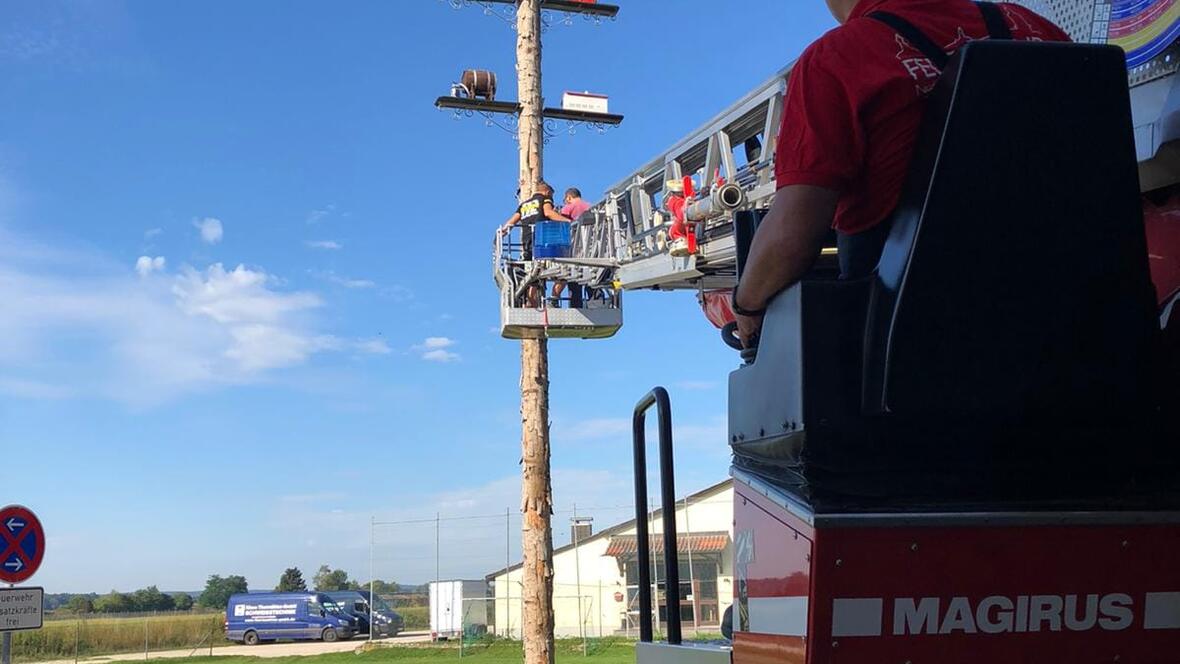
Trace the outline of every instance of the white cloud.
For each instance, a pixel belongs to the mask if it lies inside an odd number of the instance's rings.
[[[164,229],[157,227],[146,230],[144,233],[144,239],[151,239],[162,234]]]
[[[440,349],[427,351],[422,353],[421,358],[426,361],[445,363],[456,362],[462,358],[459,354]]]
[[[0,320],[0,393],[27,398],[101,397],[146,407],[193,392],[266,380],[275,370],[299,366],[318,353],[359,351],[379,355],[382,346],[369,340],[342,339],[324,331],[316,313],[324,302],[313,292],[284,290],[278,279],[259,269],[239,266],[230,270],[217,263],[203,270],[187,267],[169,274],[162,259],[143,257],[135,272],[104,255],[45,246],[7,233],[0,226],[0,298],[6,309]],[[139,278],[136,272],[152,274],[153,278]]]
[[[138,274],[142,277],[146,277],[150,275],[154,272],[163,271],[167,262],[164,257],[158,256],[153,258],[145,255],[138,258],[136,262],[135,269]]]
[[[276,324],[289,314],[320,306],[322,302],[318,296],[308,292],[278,293],[268,287],[275,280],[270,275],[238,265],[235,269],[228,271],[219,262],[201,272],[187,266],[177,278],[172,290],[182,310],[191,315],[205,315],[220,323],[229,324]]]
[[[456,341],[447,337],[437,336],[432,337],[427,337],[422,343],[412,346],[411,350],[419,353],[422,360],[434,362],[447,363],[459,361],[461,357],[459,354],[446,350],[456,345]]]
[[[342,244],[333,240],[318,240],[316,241],[305,241],[305,245],[311,248],[327,250],[339,250],[343,248]]]
[[[315,209],[309,212],[306,218],[306,223],[309,225],[314,225],[319,223],[330,216],[335,212],[336,208],[335,204],[330,204],[321,209]]]
[[[208,217],[203,219],[193,222],[194,226],[199,230],[202,241],[211,245],[219,243],[223,238],[224,235],[222,222],[216,218]]]
[[[457,342],[447,337],[427,337],[421,345],[421,348],[428,349],[435,349],[448,348],[454,346]]]
[[[393,351],[384,340],[375,338],[376,339],[361,340],[354,343],[354,348],[358,351],[365,353],[380,355],[385,355],[389,354]]]
[[[377,285],[374,281],[366,279],[359,279],[342,276],[331,270],[325,271],[311,271],[312,275],[318,278],[338,286],[350,289],[366,289],[373,288]]]
[[[631,430],[631,420],[623,418],[598,418],[569,422],[558,421],[554,423],[553,436],[559,440],[571,442],[594,441],[617,438],[629,435]]]

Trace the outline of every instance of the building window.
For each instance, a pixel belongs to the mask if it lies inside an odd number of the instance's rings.
[[[680,556],[678,570],[681,580],[677,595],[681,608],[682,624],[694,624],[694,613],[699,613],[696,624],[705,627],[720,627],[721,613],[718,591],[719,556],[715,554],[694,554],[691,567],[687,556]],[[627,586],[627,615],[620,628],[633,629],[638,618],[639,602],[639,577],[637,557],[630,556],[622,560]],[[654,556],[653,575],[656,587],[655,603],[660,623],[666,623],[668,596],[667,587],[663,577],[664,570],[663,561]]]

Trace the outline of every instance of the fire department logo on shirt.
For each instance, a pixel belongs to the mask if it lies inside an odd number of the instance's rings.
[[[925,55],[901,35],[896,35],[895,39],[898,49],[896,57],[908,74],[915,82],[915,87],[919,96],[926,96],[932,91],[941,74],[941,70]],[[1023,14],[1012,11],[1010,7],[1001,6],[1006,23],[1013,33],[1023,35],[1018,38],[1027,41],[1043,41],[1043,32]],[[976,37],[971,36],[963,26],[959,26],[953,39],[941,48],[949,55],[955,53],[968,42],[988,38],[986,34]]]

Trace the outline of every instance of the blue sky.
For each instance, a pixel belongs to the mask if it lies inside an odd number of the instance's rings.
[[[489,265],[491,232],[513,209],[517,153],[511,136],[476,119],[454,120],[431,105],[465,67],[497,70],[503,98],[513,98],[513,31],[495,17],[437,0],[330,3],[292,0],[149,2],[27,0],[7,3],[0,29],[0,290],[0,435],[7,453],[0,503],[24,503],[40,513],[50,537],[38,583],[52,592],[199,588],[208,574],[245,574],[254,588],[270,587],[289,564],[310,573],[323,562],[368,579],[368,521],[511,513],[511,557],[517,557],[519,345],[497,337],[497,301]],[[547,145],[546,176],[558,189],[578,185],[592,198],[786,64],[833,23],[822,1],[631,0],[614,23],[557,25],[545,33],[544,90],[551,101],[565,88],[605,92],[627,121],[604,135],[557,136]],[[670,387],[677,426],[680,494],[724,479],[728,456],[724,433],[726,375],[737,363],[700,312],[691,293],[630,293],[624,330],[612,340],[550,344],[557,544],[565,543],[569,512],[576,503],[602,527],[627,517],[630,488],[628,416],[635,400],[656,383]],[[504,518],[444,522],[440,566],[443,577],[479,577],[504,562]],[[379,578],[418,582],[434,577],[433,524],[379,527],[375,570]]]

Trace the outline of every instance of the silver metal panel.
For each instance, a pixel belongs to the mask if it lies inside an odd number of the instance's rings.
[[[765,497],[769,500],[808,525],[814,525],[815,514],[811,508],[779,488],[768,483],[758,477],[735,466],[731,467],[730,474],[736,480],[746,485],[752,490]]]
[[[614,335],[623,324],[622,311],[614,308],[548,309],[516,308],[502,307],[501,312],[501,322],[502,336],[513,339],[534,338],[606,338]]]
[[[729,375],[729,439],[731,444],[748,445],[757,441],[768,441],[788,435],[799,435],[803,430],[801,290],[797,284],[774,299],[765,316],[757,358],[753,364],[744,366]]]
[[[815,528],[846,527],[864,528],[988,526],[992,527],[1013,526],[1104,526],[1167,525],[1180,524],[1180,512],[1168,511],[1153,512],[1149,511],[1055,511],[1037,512],[1020,512],[906,513],[867,513],[828,515],[817,515],[814,520]]]
[[[675,646],[664,643],[645,643],[641,642],[636,644],[636,658],[637,664],[731,664],[732,648],[727,646],[705,645],[681,645]]]
[[[1095,0],[1015,0],[1015,4],[1024,6],[1051,20],[1068,33],[1075,42],[1093,43],[1093,29],[1095,21]],[[1103,37],[1101,43],[1105,43],[1105,31]],[[1108,1],[1102,4],[1109,5]]]
[[[1131,89],[1132,112],[1135,129],[1137,159],[1142,162],[1155,157],[1163,144],[1180,138],[1180,77],[1171,76],[1166,78],[1158,79]]]
[[[620,266],[616,276],[624,289],[648,288],[661,285],[667,282],[690,280],[703,275],[696,268],[697,256],[675,257],[664,254],[660,254]]]

